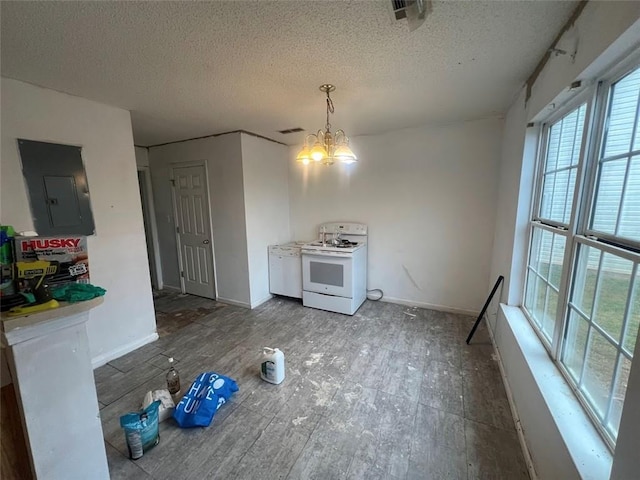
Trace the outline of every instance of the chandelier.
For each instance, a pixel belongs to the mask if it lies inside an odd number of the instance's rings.
[[[357,158],[351,150],[349,146],[349,140],[343,130],[337,130],[334,135],[331,132],[331,125],[329,121],[330,114],[334,113],[334,108],[333,103],[330,97],[330,93],[335,90],[335,86],[330,84],[324,84],[319,87],[321,91],[326,93],[326,98],[327,109],[325,131],[320,130],[315,134],[310,134],[305,138],[304,145],[302,149],[297,156],[297,162],[307,165],[311,163],[321,163],[325,165],[331,165],[337,161],[346,164],[351,164],[357,162]]]

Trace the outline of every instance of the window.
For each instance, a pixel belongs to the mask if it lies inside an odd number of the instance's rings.
[[[558,302],[562,272],[564,264],[567,230],[573,209],[573,201],[578,167],[580,163],[586,108],[586,104],[582,104],[552,124],[544,130],[544,146],[540,168],[540,186],[539,197],[533,218],[534,222],[528,268],[527,287],[525,298],[525,306],[532,320],[549,346],[552,342],[556,327]]]
[[[523,307],[527,316],[609,445],[615,446],[640,319],[640,66],[601,82],[597,88],[586,92],[542,126],[535,202],[532,212],[530,245]]]

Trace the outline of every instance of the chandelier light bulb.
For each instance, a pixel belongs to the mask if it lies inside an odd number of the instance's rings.
[[[319,138],[311,149],[310,154],[311,159],[317,162],[323,161],[324,159],[328,157],[328,153],[322,144],[321,144]]]
[[[349,147],[347,142],[343,143],[336,146],[333,156],[337,159],[346,164],[351,164],[357,161],[356,157]]]
[[[297,162],[301,163],[305,165],[309,165],[311,157],[310,156],[310,152],[308,146],[305,141],[304,148],[300,151],[296,158]]]

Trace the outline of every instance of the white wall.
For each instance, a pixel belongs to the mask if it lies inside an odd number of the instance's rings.
[[[498,166],[502,134],[502,120],[493,118],[441,126],[428,126],[397,131],[381,135],[351,138],[351,145],[361,161],[353,165],[314,166],[304,167],[295,163],[296,149],[291,149],[290,180],[291,229],[293,237],[298,240],[316,238],[318,224],[330,221],[352,221],[366,223],[369,227],[368,272],[368,289],[382,288],[386,300],[418,306],[430,307],[477,314],[483,304],[489,278],[498,182]]]
[[[87,238],[91,266],[91,282],[108,290],[103,305],[91,311],[87,326],[93,365],[98,366],[157,338],[148,267],[146,259],[144,231],[138,185],[130,116],[128,111],[9,79],[1,78],[2,107],[1,116],[1,164],[0,221],[5,224],[13,225],[17,231],[33,230],[33,225],[16,139],[20,138],[81,146],[90,191],[96,234]]]
[[[137,167],[148,167],[149,165],[148,154],[148,149],[144,147],[141,147],[135,146],[135,155],[136,163]]]
[[[288,147],[252,135],[242,134],[242,163],[249,271],[251,308],[255,307],[271,297],[269,290],[268,261],[267,245],[283,243],[291,240],[289,224],[288,153]]]
[[[149,160],[152,178],[163,275],[164,285],[176,288],[180,287],[170,175],[174,164],[189,162],[203,162],[207,165],[215,267],[218,299],[250,307],[249,273],[247,257],[247,241],[243,187],[242,154],[240,132],[149,148]]]
[[[609,64],[617,61],[633,46],[637,47],[640,41],[640,2],[589,2],[572,29],[563,36],[557,47],[572,53],[577,45],[578,50],[574,60],[568,55],[552,56],[533,87],[531,97],[525,106],[523,91],[507,114],[500,170],[500,184],[491,278],[504,274],[507,282],[501,292],[501,301],[520,306],[522,293],[522,283],[528,238],[527,224],[535,157],[530,139],[536,132],[527,129],[527,123],[533,119],[552,101],[560,103],[565,97],[568,84],[577,79],[588,80],[604,72]],[[533,350],[524,343],[522,333],[527,327],[496,313],[499,307],[494,303],[488,313],[496,343],[530,452],[539,478],[578,478],[595,474],[586,467],[583,459],[596,456],[592,450],[581,452],[573,447],[579,443],[586,443],[584,438],[568,443],[564,442],[577,434],[558,427],[557,419],[572,415],[571,411],[559,413],[550,404],[548,392],[542,391],[536,381],[531,380],[537,371],[535,363],[540,363],[540,354],[533,363],[527,352]],[[613,478],[635,478],[640,468],[637,446],[640,429],[640,418],[636,412],[640,399],[640,376],[635,364],[629,381],[617,449],[613,459]],[[542,360],[551,361],[542,352]],[[608,455],[601,455],[603,463]],[[556,370],[552,377],[560,375]]]
[[[494,314],[489,316],[490,323],[495,324],[499,301],[509,304],[517,304],[521,297],[524,278],[524,263],[522,259],[526,256],[530,202],[532,195],[538,127],[527,127],[527,112],[525,106],[525,92],[524,88],[506,115],[499,176],[496,224],[491,262],[491,278],[494,283],[500,274],[506,278],[487,311]],[[520,194],[520,201],[502,201],[503,198],[517,198]],[[522,161],[526,158],[527,162]]]

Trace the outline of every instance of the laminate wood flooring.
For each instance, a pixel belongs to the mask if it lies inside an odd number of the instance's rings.
[[[29,453],[20,416],[19,407],[14,386],[13,384],[8,384],[0,390],[0,477],[4,480],[30,480],[34,478],[31,469],[29,457]]]
[[[303,307],[299,301],[278,296],[252,311],[193,296],[161,293],[155,299],[159,339],[94,371],[103,427],[112,479],[354,479],[529,479],[504,389],[484,321],[468,347],[464,341],[475,319],[470,317],[368,300],[353,317]],[[182,430],[170,419],[160,424],[160,444],[136,461],[129,460],[119,416],[137,410],[146,391],[164,388],[169,356],[174,356],[184,391],[199,372],[215,371],[236,379],[240,389],[217,413],[210,427]],[[280,348],[286,355],[286,378],[281,385],[268,384],[259,378],[260,353],[263,346]]]

